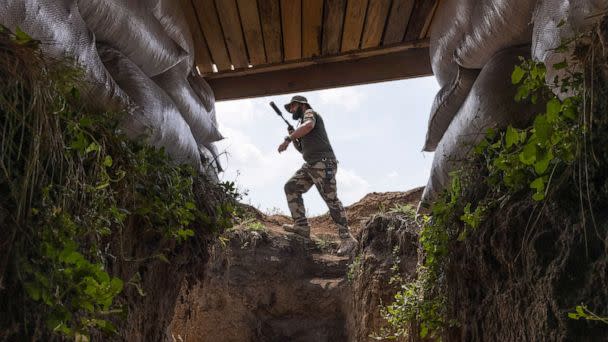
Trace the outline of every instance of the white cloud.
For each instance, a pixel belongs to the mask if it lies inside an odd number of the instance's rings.
[[[349,205],[359,200],[369,192],[370,188],[370,184],[355,172],[347,169],[339,168],[336,176],[338,192],[338,195],[345,206]]]
[[[251,122],[258,113],[255,109],[255,101],[247,99],[246,100],[224,101],[216,103],[216,113],[218,113],[218,119],[220,119],[220,128],[223,132],[225,128],[221,125],[232,126],[241,126]]]
[[[394,179],[398,177],[399,176],[398,172],[394,171],[390,172],[387,176],[387,178]]]
[[[228,138],[218,143],[218,149],[226,155],[222,160],[226,170],[220,177],[225,181],[236,181],[242,192],[247,191],[250,195],[244,199],[262,210],[276,207],[287,213],[288,211],[282,184],[294,173],[302,162],[300,156],[291,147],[280,155],[275,149],[265,150],[256,145],[252,139],[242,130],[231,127],[225,125],[221,132]]]
[[[359,108],[363,100],[367,97],[365,93],[357,88],[349,87],[343,88],[337,88],[325,90],[319,93],[319,98],[322,104],[328,106],[335,106],[337,109],[346,111],[347,112],[353,112]]]

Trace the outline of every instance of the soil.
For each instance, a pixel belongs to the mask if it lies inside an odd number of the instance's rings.
[[[290,218],[280,215],[267,216],[253,208],[247,206],[248,218],[225,234],[212,246],[210,260],[200,267],[200,277],[192,277],[182,287],[169,330],[173,340],[181,341],[371,341],[370,334],[378,332],[384,323],[380,315],[380,303],[390,300],[396,290],[389,282],[392,267],[397,263],[406,276],[412,274],[417,262],[417,224],[398,213],[377,213],[389,209],[398,204],[416,205],[422,192],[421,188],[406,192],[371,193],[358,202],[347,208],[351,228],[359,239],[358,245],[350,256],[337,256],[338,238],[336,229],[328,215],[311,218],[311,240],[284,231],[280,225],[291,222]],[[399,251],[393,254],[394,246],[399,246]]]

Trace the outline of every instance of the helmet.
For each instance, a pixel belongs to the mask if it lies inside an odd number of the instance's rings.
[[[307,100],[304,96],[296,95],[292,97],[291,101],[287,104],[284,105],[285,109],[289,112],[289,107],[292,103],[296,102],[301,103],[308,104]]]

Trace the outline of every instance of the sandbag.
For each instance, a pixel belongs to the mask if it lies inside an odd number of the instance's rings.
[[[217,127],[217,123],[215,107],[215,98],[214,93],[212,89],[203,77],[198,74],[194,69],[188,77],[188,81],[191,87],[202,102],[208,112],[209,112],[213,122]]]
[[[458,66],[454,59],[454,52],[464,38],[465,33],[469,31],[471,16],[475,2],[474,0],[443,0],[440,1],[430,28],[430,44],[429,48],[432,70],[440,86],[443,87],[452,82],[453,82],[458,72]]]
[[[97,41],[113,47],[120,51],[132,61],[148,76],[155,76],[171,68],[188,56],[184,49],[168,35],[159,21],[141,1],[123,0],[77,0],[83,18],[90,30],[95,34]]]
[[[455,58],[458,64],[469,69],[481,69],[497,52],[509,47],[525,44],[530,44],[532,39],[532,27],[531,23],[537,0],[478,0],[472,14],[469,30],[455,52]]]
[[[76,64],[82,68],[88,87],[83,93],[86,102],[96,108],[105,110],[112,109],[121,109],[128,105],[128,97],[116,84],[102,63],[97,52],[93,34],[87,28],[80,14],[75,0],[1,0],[0,5],[0,23],[7,27],[15,33],[17,26],[33,38],[41,41],[40,48],[45,55],[53,58],[74,60]]]
[[[164,148],[168,155],[179,163],[187,163],[192,165],[198,170],[202,170],[199,150],[189,127],[168,95],[140,70],[136,65],[120,52],[111,47],[98,43],[98,49],[103,62],[120,87],[126,92],[136,106],[132,114],[124,118],[121,126],[131,139],[144,139],[150,144],[158,148]]]
[[[471,70],[458,67],[458,72],[453,81],[445,85],[437,94],[433,103],[429,119],[427,132],[423,151],[431,152],[435,150],[439,142],[456,114],[465,100],[479,73],[479,70]]]
[[[154,82],[158,85],[170,96],[180,112],[182,116],[188,124],[198,145],[202,145],[223,139],[216,125],[213,121],[211,116],[184,76],[184,64],[180,64],[153,78]]]
[[[555,64],[567,61],[571,71],[581,70],[572,57],[573,44],[568,45],[569,49],[563,52],[554,51],[556,48],[580,34],[591,29],[602,17],[593,15],[608,10],[608,0],[543,0],[534,16],[532,51],[532,56],[535,60],[545,63],[547,70],[546,82],[553,86],[556,77],[561,78],[566,77],[567,71],[563,69],[559,70],[554,68]],[[558,88],[553,87],[556,94],[563,98],[572,94],[562,93]]]
[[[422,203],[429,203],[449,185],[450,180],[449,173],[459,168],[470,153],[471,149],[483,139],[488,129],[492,127],[500,129],[511,124],[515,127],[521,127],[526,125],[539,108],[528,103],[517,103],[514,99],[517,87],[511,83],[511,74],[514,66],[519,63],[518,56],[529,57],[530,45],[517,48],[511,48],[500,52],[491,59],[482,70],[463,104],[439,143],[435,152],[430,176],[422,198]]]
[[[171,0],[146,0],[149,4],[151,11],[155,17],[160,23],[167,34],[173,41],[177,42],[186,53],[183,63],[185,63],[188,67],[186,71],[189,73],[192,69],[194,65],[194,57],[195,53],[194,44],[190,28],[183,12],[183,1]]]

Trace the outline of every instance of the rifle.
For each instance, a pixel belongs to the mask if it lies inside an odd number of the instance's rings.
[[[281,111],[280,110],[272,100],[269,104],[273,108],[277,115],[279,115],[287,125],[289,130],[293,131],[294,129],[294,128],[283,116]]]

